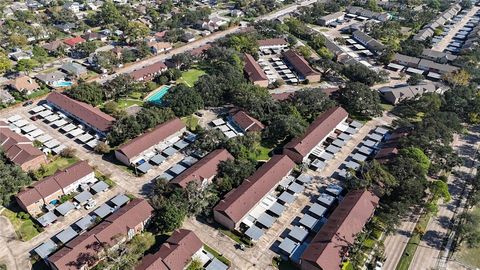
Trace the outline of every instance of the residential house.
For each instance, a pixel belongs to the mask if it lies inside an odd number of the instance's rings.
[[[78,236],[66,244],[59,250],[49,257],[47,262],[52,269],[57,270],[69,270],[88,269],[94,266],[105,254],[105,249],[115,248],[120,244],[131,239],[137,234],[144,230],[153,213],[153,209],[145,199],[135,198],[108,217],[89,231]]]
[[[242,17],[244,16],[244,12],[242,10],[236,9],[234,9],[230,11],[230,16],[233,17]]]
[[[53,86],[57,85],[62,82],[65,81],[67,75],[65,73],[58,71],[54,71],[49,73],[37,74],[35,77],[36,79],[49,86]]]
[[[8,91],[4,89],[0,89],[0,104],[9,104],[15,101],[15,99]]]
[[[346,121],[348,117],[346,110],[341,107],[335,107],[326,111],[317,117],[310,125],[302,136],[294,138],[290,142],[286,144],[283,150],[283,153],[289,156],[294,162],[299,163],[306,162],[311,153],[315,150],[316,147],[321,145],[330,135],[336,131],[336,129]]]
[[[344,18],[345,13],[341,11],[337,12],[323,16],[318,21],[320,25],[327,26],[334,22],[341,20],[345,19]]]
[[[44,154],[38,149],[34,147],[32,143],[28,138],[17,133],[11,130],[8,124],[0,120],[0,147],[7,158],[11,162],[20,167],[25,171],[32,171],[36,170],[42,166],[40,165],[46,164],[47,160]]]
[[[282,53],[283,58],[287,63],[287,64],[291,66],[297,74],[300,80],[307,80],[310,82],[319,82],[321,78],[320,73],[313,69],[305,59],[299,54],[292,50],[287,51]]]
[[[352,33],[354,39],[355,39],[363,45],[368,49],[374,53],[378,55],[384,52],[386,48],[382,43],[374,39],[365,33],[361,31],[357,30]]]
[[[404,66],[416,68],[418,67],[418,63],[419,63],[421,59],[417,57],[414,57],[396,53],[394,57],[393,62],[400,64]]]
[[[51,42],[50,42],[43,45],[42,46],[47,52],[52,53],[57,52],[58,49],[62,47],[64,43],[60,40],[56,40]]]
[[[418,65],[418,68],[427,71],[434,72],[440,74],[445,74],[457,71],[459,70],[459,68],[448,64],[443,64],[437,63],[427,59],[421,59]]]
[[[61,94],[57,92],[52,92],[47,96],[46,100],[48,104],[57,109],[61,111],[65,114],[75,119],[87,127],[91,129],[96,132],[99,136],[105,137],[110,130],[112,126],[116,119],[105,113],[101,111],[101,110],[86,103],[75,100],[65,95]]]
[[[244,57],[244,71],[250,81],[251,82],[256,85],[263,87],[268,87],[269,83],[269,80],[267,76],[264,71],[256,61],[250,54],[245,54]]]
[[[187,43],[189,43],[195,41],[195,36],[191,33],[187,32],[181,37],[181,41]]]
[[[120,146],[115,152],[115,157],[124,164],[128,166],[133,165],[143,159],[143,155],[147,152],[153,151],[158,146],[169,141],[173,141],[186,131],[186,126],[179,118],[175,118],[157,126],[151,130],[135,138]]]
[[[68,2],[63,5],[63,10],[69,11],[75,14],[79,13],[80,11],[80,3],[76,2]]]
[[[186,269],[191,261],[197,253],[201,252],[203,248],[203,244],[193,231],[182,229],[176,229],[171,235],[160,247],[158,251],[153,254],[148,254],[143,258],[135,269],[136,270],[177,270]]]
[[[134,80],[139,81],[149,81],[153,80],[156,76],[161,74],[167,70],[167,67],[165,63],[161,61],[159,61],[151,65],[143,67],[130,73],[130,75]]]
[[[406,99],[412,99],[420,96],[426,93],[432,93],[436,91],[436,86],[431,83],[424,83],[416,85],[403,85],[395,87],[383,87],[378,90],[383,98],[390,103],[394,105]]]
[[[40,88],[40,87],[34,79],[30,77],[25,75],[22,75],[10,81],[8,85],[10,88],[23,94],[29,95],[31,94]]]
[[[14,52],[8,54],[9,58],[13,60],[18,62],[18,61],[26,59],[31,59],[31,58],[33,55],[31,51],[24,51],[20,49],[19,49]]]
[[[75,23],[64,23],[62,24],[58,24],[54,25],[54,27],[65,33],[70,33],[74,31],[77,27]]]
[[[45,178],[34,183],[30,186],[16,194],[15,198],[19,206],[25,211],[34,216],[41,213],[44,206],[58,202],[61,196],[69,194],[76,191],[79,186],[83,184],[92,183],[96,182],[94,170],[90,167],[86,161],[80,161],[70,166],[63,170],[57,172],[51,176]]]
[[[281,49],[285,49],[289,47],[289,44],[287,40],[283,38],[270,38],[272,39],[268,39],[258,40],[257,42],[259,46],[259,50],[272,49],[276,50]]]
[[[356,237],[363,229],[373,215],[376,208],[379,202],[379,198],[367,190],[355,190],[349,192],[333,212],[303,253],[300,260],[300,270],[341,270],[344,256],[349,253],[346,251],[353,245]]]
[[[83,38],[78,36],[78,37],[69,38],[64,40],[63,42],[69,47],[73,49],[79,44],[86,42]]]
[[[87,41],[94,41],[96,40],[105,41],[103,42],[107,41],[107,36],[101,34],[97,32],[87,32],[81,37]]]
[[[212,45],[210,44],[206,44],[199,47],[193,49],[189,51],[188,51],[192,57],[197,58],[201,57],[206,51],[212,47]]]
[[[387,13],[383,13],[375,12],[356,6],[348,6],[346,10],[347,16],[352,17],[362,17],[366,19],[370,19],[378,21],[383,22],[387,21],[391,19],[391,15]]]
[[[239,129],[244,133],[249,132],[261,132],[265,127],[260,121],[254,118],[248,114],[243,110],[236,108],[232,109],[229,113],[228,119],[230,123]]]
[[[443,64],[446,64],[457,59],[457,56],[447,52],[443,52],[437,51],[430,49],[424,49],[422,52],[422,58],[434,61],[435,62]]]
[[[70,62],[62,65],[60,69],[64,71],[68,74],[78,78],[86,74],[87,74],[88,70],[82,65],[74,62]]]
[[[150,48],[153,54],[157,54],[166,52],[172,49],[173,49],[173,47],[171,43],[167,42],[159,42],[153,41],[146,44],[150,47]]]
[[[274,155],[269,161],[264,164],[254,173],[242,182],[240,186],[226,194],[224,198],[214,207],[214,219],[219,223],[230,230],[240,230],[243,220],[247,218],[251,210],[255,208],[267,195],[274,191],[280,181],[289,175],[296,165],[287,155]]]
[[[167,30],[163,30],[165,31],[157,32],[155,33],[154,36],[156,40],[160,42],[160,41],[164,41],[165,35],[166,35],[168,31]]]

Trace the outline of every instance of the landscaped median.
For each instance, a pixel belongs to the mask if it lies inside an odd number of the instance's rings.
[[[408,270],[411,263],[414,255],[424,233],[431,216],[431,213],[424,213],[419,218],[405,249],[395,270]]]
[[[204,244],[203,248],[208,252],[210,253],[217,259],[223,263],[228,266],[231,266],[231,262],[221,254],[220,253],[209,246],[205,244]]]

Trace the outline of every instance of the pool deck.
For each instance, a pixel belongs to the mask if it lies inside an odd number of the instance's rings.
[[[143,100],[143,101],[148,102],[149,102],[149,98],[154,95],[158,92],[162,90],[162,88],[166,87],[170,88],[174,85],[163,85],[154,90],[149,93]]]

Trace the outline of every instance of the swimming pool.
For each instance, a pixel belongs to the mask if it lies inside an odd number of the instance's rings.
[[[161,101],[163,97],[168,91],[171,87],[170,85],[164,85],[162,87],[149,97],[147,98],[147,102],[155,103],[157,104],[161,104]]]
[[[59,82],[55,82],[51,85],[54,87],[69,87],[73,85],[73,82],[69,81],[57,81]]]

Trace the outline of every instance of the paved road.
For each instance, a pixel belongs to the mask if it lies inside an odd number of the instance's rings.
[[[20,264],[16,259],[12,252],[12,247],[8,244],[12,241],[15,241],[16,237],[15,231],[13,227],[6,217],[0,216],[0,262],[6,265],[8,270],[13,269],[29,269],[28,265]]]
[[[427,226],[426,231],[418,247],[411,263],[409,269],[414,270],[425,270],[437,268],[442,249],[448,236],[449,230],[452,224],[452,220],[457,212],[463,209],[459,209],[460,203],[465,196],[464,191],[467,179],[474,176],[476,172],[474,168],[476,163],[471,160],[475,156],[479,139],[478,134],[470,134],[461,137],[457,136],[453,144],[454,149],[459,153],[459,155],[467,160],[464,164],[455,170],[455,174],[451,175],[448,180],[449,190],[452,197],[451,201],[439,205],[437,215],[431,219]]]
[[[451,41],[452,39],[457,33],[468,21],[480,8],[480,7],[476,6],[473,6],[471,10],[458,22],[455,24],[453,28],[451,28],[447,35],[438,43],[431,49],[438,51],[443,51],[448,45]]]

